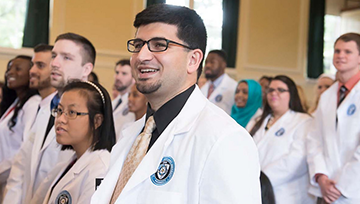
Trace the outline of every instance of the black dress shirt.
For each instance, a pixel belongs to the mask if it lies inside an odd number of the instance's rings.
[[[173,119],[179,114],[186,102],[195,88],[195,84],[185,91],[179,94],[167,102],[156,111],[156,112],[152,110],[150,104],[148,106],[146,116],[146,122],[149,117],[153,115],[155,121],[156,127],[152,133],[152,136],[150,140],[148,150],[149,150]]]

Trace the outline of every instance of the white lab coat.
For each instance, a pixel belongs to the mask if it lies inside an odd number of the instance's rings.
[[[261,170],[267,175],[271,182],[274,190],[275,198],[277,204],[297,204],[308,204],[315,203],[315,198],[306,192],[309,186],[308,171],[306,160],[306,136],[308,132],[308,128],[312,120],[310,116],[306,114],[296,112],[289,110],[266,131],[265,128],[270,115],[265,119],[262,125],[253,137],[259,151]]]
[[[116,137],[116,141],[118,141],[120,137],[120,133],[123,128],[122,128],[125,123],[134,122],[135,120],[135,114],[131,112],[129,112],[128,105],[128,93],[127,93],[122,96],[119,94],[112,102],[112,104],[113,110],[120,99],[121,97],[122,102],[113,112],[114,122]]]
[[[90,203],[91,196],[95,192],[96,184],[96,179],[103,179],[105,176],[109,166],[110,160],[110,153],[106,150],[97,150],[95,151],[87,150],[75,163],[65,175],[61,179],[54,188],[51,194],[51,189],[70,163],[77,157],[74,155],[65,162],[58,163],[51,173],[50,171],[48,176],[40,186],[36,192],[34,198],[31,202],[31,204],[37,204],[41,203],[45,204],[49,203],[52,204],[56,203],[57,198],[66,191],[68,192],[68,196],[72,198],[71,199],[73,204],[83,204]],[[38,193],[41,193],[41,191],[47,192],[44,201],[36,199]],[[52,183],[49,187],[48,183]]]
[[[251,118],[246,126],[246,130],[250,132],[251,130],[254,126],[259,119],[260,121],[260,118],[263,112],[261,108],[259,108]]]
[[[324,174],[336,182],[336,187],[343,195],[334,203],[339,204],[354,204],[360,203],[360,114],[360,82],[357,83],[337,109],[337,99],[338,81],[326,91],[321,96],[318,107],[314,115],[315,121],[311,130],[308,135],[308,160],[311,183],[311,187],[309,192],[317,196],[321,197],[320,189],[315,181],[315,174],[319,173]],[[338,119],[336,126],[336,114]]]
[[[40,95],[35,95],[30,97],[18,113],[16,125],[12,128],[12,132],[8,127],[8,123],[13,115],[14,111],[10,112],[6,117],[6,115],[11,108],[15,105],[18,100],[17,98],[12,105],[8,109],[4,114],[0,121],[0,179],[1,177],[0,184],[1,188],[5,188],[6,181],[10,172],[11,165],[14,157],[20,148],[23,142],[27,139],[24,133],[28,132],[35,118],[39,103],[40,103],[41,99]],[[0,202],[2,199],[2,192],[0,192]]]
[[[209,98],[210,101],[222,109],[227,113],[230,115],[231,113],[231,109],[234,103],[234,101],[235,91],[237,86],[237,82],[225,73],[224,77],[218,87],[216,87],[212,93]],[[206,98],[208,94],[208,90],[211,82],[208,80],[201,88],[201,92],[203,93]]]
[[[31,130],[27,133],[28,137],[15,157],[12,166],[9,178],[7,182],[6,191],[7,192],[4,199],[4,203],[11,203],[16,204],[25,203],[29,203],[32,198],[34,193],[44,179],[58,161],[60,162],[68,159],[73,155],[73,151],[61,151],[61,146],[56,141],[56,137],[54,127],[50,130],[43,146],[42,145],[45,135],[46,128],[51,114],[50,105],[52,99],[57,92],[54,92],[41,101],[39,110],[36,118]],[[42,198],[44,198],[46,192],[43,192]]]
[[[261,204],[259,177],[260,169],[256,147],[249,134],[223,111],[207,100],[197,86],[180,112],[167,127],[147,153],[117,199],[116,204],[129,203],[169,203],[173,204],[182,203],[242,203]],[[108,204],[112,195],[125,159],[134,141],[144,126],[145,116],[121,133],[125,136],[114,147],[112,151],[110,169],[102,184],[92,197],[91,204]],[[152,181],[161,161],[167,157],[173,159],[173,165],[167,165],[168,172],[174,171],[158,183],[157,180]]]

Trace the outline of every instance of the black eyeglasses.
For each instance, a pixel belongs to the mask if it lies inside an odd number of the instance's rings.
[[[76,112],[78,111],[69,110],[65,111],[61,108],[53,108],[51,112],[52,116],[56,117],[55,118],[59,117],[64,113],[67,118],[72,119],[76,119],[77,115],[78,116],[88,115],[90,113]]]
[[[279,93],[289,92],[290,91],[282,88],[275,88],[277,89],[272,88],[268,88],[266,91],[266,93],[271,93],[275,91],[277,91]]]
[[[134,53],[139,53],[142,48],[146,43],[149,50],[149,51],[154,52],[162,52],[167,50],[169,45],[169,43],[175,44],[191,50],[193,50],[197,48],[192,48],[186,45],[173,41],[163,38],[153,38],[147,41],[144,41],[140,39],[132,39],[127,42],[127,48],[129,52]]]

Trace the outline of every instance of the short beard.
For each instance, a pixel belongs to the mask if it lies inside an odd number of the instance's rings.
[[[37,87],[33,87],[33,89],[41,90],[44,89],[51,87],[51,80],[50,76],[48,77],[44,80],[43,81],[39,81],[38,85]]]
[[[66,84],[65,80],[60,80],[62,81],[56,81],[54,85],[54,82],[51,83],[52,86],[57,89],[63,89],[64,88]]]
[[[161,86],[161,82],[159,82],[159,83],[147,85],[143,85],[138,83],[136,83],[136,86],[139,92],[141,92],[143,94],[150,94],[156,92]]]
[[[129,87],[123,86],[117,87],[115,86],[117,91],[120,92],[121,92],[127,89]]]
[[[210,74],[205,74],[205,78],[208,80],[211,80],[216,78],[217,76],[218,75],[212,73]]]

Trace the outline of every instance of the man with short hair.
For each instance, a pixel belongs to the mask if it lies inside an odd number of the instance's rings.
[[[228,76],[225,72],[227,65],[226,61],[227,57],[225,51],[221,50],[213,50],[209,52],[209,53],[205,61],[205,69],[204,71],[207,82],[201,88],[202,93],[213,103],[222,109],[230,115],[232,106],[234,105],[234,99],[235,91],[237,86],[237,82]]]
[[[37,117],[32,129],[29,134],[29,139],[22,148],[22,155],[16,163],[19,163],[21,170],[27,173],[17,174],[21,176],[13,179],[12,186],[7,187],[8,193],[6,197],[10,203],[37,203],[42,203],[46,195],[46,192],[38,192],[37,190],[40,185],[46,178],[57,162],[68,160],[74,153],[71,151],[61,151],[61,147],[56,141],[56,137],[54,127],[54,118],[51,114],[51,110],[56,107],[60,99],[64,86],[72,79],[77,79],[86,80],[93,69],[95,61],[96,53],[95,49],[91,42],[84,37],[73,33],[66,33],[58,36],[54,46],[50,53],[51,60],[50,64],[51,70],[50,74],[51,80],[51,85],[56,88],[57,92],[43,107],[40,107]],[[21,161],[28,160],[23,167]],[[49,187],[52,181],[50,177]],[[23,179],[24,183],[18,180]],[[12,201],[16,198],[16,202]]]
[[[128,51],[132,52],[131,62],[132,72],[136,82],[137,89],[145,95],[149,102],[146,116],[136,122],[131,126],[121,132],[123,138],[114,147],[111,153],[112,159],[108,173],[100,186],[93,196],[91,203],[95,204],[146,203],[205,203],[244,203],[261,204],[259,176],[260,170],[257,149],[250,135],[224,112],[206,99],[196,85],[197,80],[201,73],[203,57],[206,46],[206,30],[203,22],[196,12],[188,8],[163,4],[156,4],[137,14],[134,25],[137,29],[135,39],[128,40]]]
[[[130,62],[130,60],[126,59],[122,59],[117,62],[115,68],[115,83],[114,85],[117,90],[119,94],[112,102],[113,109],[114,123],[116,134],[117,142],[120,138],[120,133],[124,124],[136,121],[135,120],[135,116],[133,112],[129,112],[128,105],[128,95],[131,88],[135,81],[132,76]]]
[[[360,96],[360,35],[356,33],[346,33],[341,36],[335,41],[334,48],[333,64],[337,70],[338,81],[335,83],[321,95],[318,107],[314,115],[314,121],[312,129],[309,133],[307,145],[308,153],[307,157],[311,184],[309,192],[318,197],[318,203],[340,203],[349,204],[360,203],[360,150],[360,128],[359,124],[360,116],[359,106]]]

